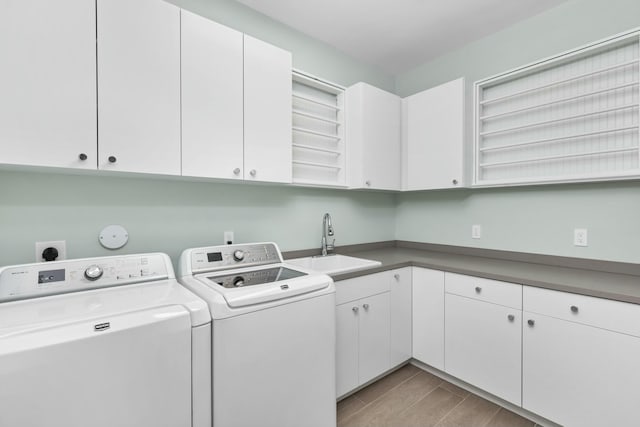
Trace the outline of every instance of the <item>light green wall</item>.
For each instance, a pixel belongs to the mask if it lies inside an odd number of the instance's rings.
[[[640,237],[640,183],[614,182],[594,184],[554,185],[505,189],[459,190],[405,194],[399,196],[396,220],[396,235],[398,239],[435,243],[632,262],[640,262],[640,251],[636,242]],[[466,77],[467,103],[467,157],[471,152],[472,85],[474,81],[640,26],[640,0],[572,0],[499,32],[474,42],[396,77],[396,91],[403,97],[461,76]],[[588,228],[589,247],[583,248],[573,247],[573,228]],[[484,236],[479,240],[471,239],[471,224],[482,224]]]
[[[276,186],[195,182],[144,177],[120,178],[109,176],[82,175],[78,176],[45,173],[0,171],[0,265],[33,262],[35,256],[34,241],[67,240],[68,257],[81,257],[135,252],[162,251],[169,253],[175,262],[182,248],[221,243],[223,230],[234,230],[238,242],[270,240],[278,242],[284,250],[304,249],[320,246],[322,216],[326,211],[332,214],[335,227],[337,245],[394,239],[395,195],[380,193],[355,193],[343,191]],[[391,91],[394,87],[393,77],[355,60],[327,45],[317,41],[231,0],[172,0],[176,5],[291,51],[295,67],[345,86],[362,80]],[[115,223],[125,226],[130,233],[130,242],[120,251],[107,251],[98,244],[98,233],[104,226]]]
[[[222,244],[224,230],[234,230],[236,242],[276,241],[284,251],[320,247],[322,216],[327,211],[332,215],[336,241],[339,245],[394,239],[395,196],[391,193],[353,192],[285,186],[191,182],[179,179],[125,178],[112,176],[68,175],[44,173],[1,171],[0,176],[0,265],[33,262],[35,256],[34,241],[66,240],[69,258],[155,251],[167,252],[176,263],[181,251],[189,247]],[[98,244],[98,233],[108,224],[120,224],[129,231],[130,239],[125,247],[117,251],[106,250]]]
[[[363,81],[390,91],[394,91],[394,78],[378,69],[360,62],[324,43],[303,34],[233,0],[169,0],[170,2],[188,10],[292,52],[294,67],[310,73],[322,78],[344,86],[349,86],[359,81]]]

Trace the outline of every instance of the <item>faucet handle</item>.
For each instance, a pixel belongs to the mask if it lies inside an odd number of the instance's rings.
[[[333,239],[331,244],[327,244],[327,249],[333,250],[334,248],[335,250],[335,239]]]

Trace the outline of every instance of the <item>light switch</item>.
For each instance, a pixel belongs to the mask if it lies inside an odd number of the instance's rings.
[[[481,239],[482,229],[481,225],[472,225],[472,238],[475,239]]]

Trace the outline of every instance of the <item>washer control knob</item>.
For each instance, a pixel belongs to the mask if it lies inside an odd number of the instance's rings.
[[[243,260],[245,255],[243,250],[235,250],[233,253],[233,257],[235,261],[241,261]]]
[[[95,265],[91,265],[85,270],[84,274],[85,278],[91,281],[94,281],[99,279],[103,274],[103,270],[100,266],[93,264]]]

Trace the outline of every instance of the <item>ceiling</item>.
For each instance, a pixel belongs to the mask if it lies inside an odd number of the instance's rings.
[[[266,15],[316,39],[320,40],[355,58],[379,68],[391,74],[398,74],[481,37],[491,34],[516,22],[555,6],[567,0],[237,0],[242,3]]]

